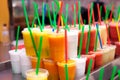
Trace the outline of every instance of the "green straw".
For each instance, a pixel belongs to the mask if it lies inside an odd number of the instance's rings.
[[[52,8],[53,12],[54,24],[54,29],[56,29],[56,16],[54,6],[54,2],[52,2]]]
[[[48,11],[48,15],[50,22],[51,27],[52,25],[52,21],[50,12],[50,8],[48,4],[46,4]]]
[[[80,0],[78,3],[78,16],[79,28],[78,27],[79,31],[81,27],[80,26],[80,19],[81,11],[80,4]]]
[[[38,75],[39,71],[40,64],[40,60],[42,48],[42,41],[43,37],[41,35],[40,39],[38,51],[38,57],[36,67],[36,75]]]
[[[45,21],[44,17],[45,19],[44,15],[45,17],[44,10],[44,1],[42,4],[42,28],[44,28],[44,19]]]
[[[38,9],[38,4],[35,2],[33,2],[33,4],[36,15],[40,29],[41,33],[42,32],[42,28],[41,23],[39,18]]]
[[[84,26],[82,26],[82,31],[80,39],[79,48],[78,53],[78,57],[79,59],[81,55],[82,45],[83,41],[82,43],[83,39],[84,33]]]
[[[34,26],[34,22],[35,24],[36,17],[34,17],[32,23],[32,29]]]
[[[102,6],[100,6],[100,17],[102,17]],[[101,19],[102,21],[102,18]]]
[[[120,10],[120,6],[118,6],[117,13],[116,21],[120,20],[119,19]]]
[[[16,41],[16,45],[15,52],[17,52],[18,46],[18,41],[20,29],[20,26],[18,24],[17,32]]]
[[[89,80],[89,76],[91,71],[92,65],[93,60],[91,58],[88,66],[88,68],[86,76],[86,80]]]
[[[114,77],[117,71],[117,66],[114,66],[112,72],[112,74],[110,80],[114,80]]]
[[[76,5],[74,3],[74,27],[76,27]]]
[[[120,70],[118,70],[118,74],[119,80],[120,80]]]
[[[91,4],[90,15],[90,19],[89,26],[92,22],[92,12],[94,4],[92,2]]]
[[[104,68],[103,67],[100,69],[99,80],[103,80],[104,72]]]
[[[68,20],[68,9],[69,5],[67,3],[66,6],[66,14],[65,23],[65,27],[67,30],[68,26],[67,24]]]
[[[64,68],[65,66],[65,76],[66,80],[69,80],[68,68],[67,64],[65,64]]]
[[[94,47],[94,50],[96,53],[98,41],[98,30],[96,30],[96,35]]]
[[[54,1],[56,4],[58,12],[60,8],[58,0],[54,0]]]
[[[86,54],[88,54],[90,42],[90,36],[91,26],[89,25],[88,37],[86,47]]]
[[[24,2],[24,0],[22,0],[22,4],[24,12],[24,14],[26,21],[27,26],[30,33],[30,35],[34,49],[37,57],[38,57],[37,50],[34,40],[30,27],[28,19],[28,17],[26,9]]]

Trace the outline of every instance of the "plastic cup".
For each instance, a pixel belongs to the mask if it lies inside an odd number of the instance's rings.
[[[39,71],[38,75],[36,75],[36,70],[35,69],[31,69],[27,71],[26,72],[26,80],[48,80],[48,76],[49,74],[47,70],[45,69],[40,68]]]
[[[90,60],[91,58],[93,62],[92,63],[91,71],[95,70],[94,69],[95,63],[95,55],[93,54],[89,54],[87,55],[83,55],[80,57],[85,57],[86,59],[86,71],[84,72],[87,72],[89,63],[90,63]]]
[[[67,67],[68,65],[68,70],[69,80],[75,80],[75,75],[76,69],[76,65],[74,60],[68,60]],[[60,80],[66,80],[65,75],[65,63],[66,65],[65,61],[61,61],[63,62],[58,62],[57,65],[58,65],[58,69]]]
[[[115,42],[116,47],[115,54],[116,56],[120,56],[120,42]]]
[[[42,44],[41,58],[41,59],[44,58],[49,58],[50,57],[49,52],[49,48],[48,37],[48,33],[51,32],[50,29],[44,29],[43,32],[36,32],[36,45],[38,50],[40,39],[40,37],[43,37]]]
[[[95,52],[94,51],[90,51],[89,54],[94,55],[95,55],[95,68],[98,68],[102,66],[103,64],[103,60],[102,59],[103,55],[102,51],[99,50]]]
[[[78,31],[76,30],[70,30],[70,32],[69,30],[67,34],[68,46],[68,58],[76,58],[77,56],[77,52],[78,38]]]
[[[21,72],[23,77],[26,78],[26,75],[25,74],[27,70],[31,69],[31,63],[29,58],[26,54],[25,49],[22,49],[22,51],[20,55],[20,59],[21,67]]]
[[[50,52],[50,56],[52,60],[56,62],[56,61],[59,62],[64,60],[65,50],[65,41],[63,40],[65,40],[64,36],[64,32],[61,32],[57,33],[49,33],[49,46],[50,50],[49,48]]]
[[[72,60],[74,60],[76,64],[76,71],[75,76],[75,80],[79,80],[81,77],[85,75],[86,62],[86,58],[85,57],[82,57],[78,58],[72,58]]]
[[[17,50],[15,53],[15,50],[10,50],[9,53],[11,62],[12,70],[13,73],[17,74],[21,73],[20,62],[20,58],[21,50]]]
[[[36,68],[37,60],[37,58],[35,57],[29,57],[31,62],[32,68]],[[43,61],[43,59],[39,60],[41,61],[40,64],[40,68],[44,68]]]
[[[28,28],[26,28],[22,31],[24,43],[27,55],[30,56],[31,56],[35,57],[36,55],[33,45],[32,40],[30,36],[30,31],[29,33]],[[37,31],[38,32],[41,31],[37,28],[31,28],[32,33],[35,43],[36,41],[35,42],[36,38],[35,36]]]
[[[48,80],[59,80],[59,76],[58,72],[57,65],[53,60],[49,59],[43,59],[44,67],[47,71],[48,70],[49,73]]]
[[[87,42],[88,30],[85,29],[83,38],[82,45],[82,49],[81,53],[84,54],[86,53],[86,46]],[[80,30],[78,34],[78,48],[79,46],[80,40],[82,31]]]
[[[109,29],[110,37],[111,41],[116,42],[114,41],[118,41],[118,36],[116,28],[117,23],[116,22],[113,22],[109,23]],[[120,22],[118,26],[119,30],[120,32]]]

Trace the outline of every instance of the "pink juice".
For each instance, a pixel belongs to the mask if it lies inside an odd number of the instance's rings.
[[[113,22],[115,23],[111,22],[109,25],[109,29],[110,31],[109,32],[111,41],[114,41],[112,42],[117,41],[118,41],[118,37],[117,33],[116,26],[117,23]],[[120,32],[120,23],[118,26]]]
[[[115,54],[116,56],[120,56],[120,42],[115,42],[116,47]]]

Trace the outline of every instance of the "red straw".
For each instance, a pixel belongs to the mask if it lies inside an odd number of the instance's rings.
[[[106,15],[106,6],[104,4],[104,11]]]
[[[68,55],[67,42],[67,30],[65,28],[65,58],[66,64],[68,59]]]
[[[78,24],[78,0],[76,3],[76,16],[77,14],[76,20],[76,24]]]
[[[112,7],[110,17],[110,21],[112,21],[112,13],[114,10],[114,5],[112,5]]]
[[[101,25],[101,18],[100,11],[100,7],[98,3],[97,2],[97,7],[99,20],[99,21]]]
[[[61,2],[61,5],[59,13],[58,22],[57,33],[58,33],[60,26],[60,20],[62,12],[63,2]]]
[[[92,11],[92,17],[94,26],[95,25],[95,21],[94,14],[94,8]]]
[[[90,20],[90,4],[88,4],[88,23],[91,23],[89,22]]]
[[[82,25],[83,23],[82,15],[79,16],[81,16],[80,18]]]

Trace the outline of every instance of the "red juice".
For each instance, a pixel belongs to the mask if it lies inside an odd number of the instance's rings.
[[[116,56],[120,56],[120,42],[115,42],[116,47],[115,54]]]

